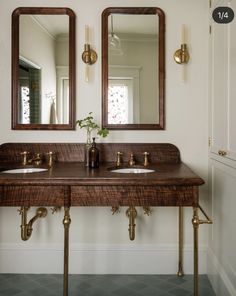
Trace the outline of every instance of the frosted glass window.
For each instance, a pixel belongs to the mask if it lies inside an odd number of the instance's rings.
[[[127,124],[131,122],[132,122],[133,116],[133,93],[132,89],[133,85],[131,79],[111,79],[110,81],[109,79],[108,98],[108,120],[109,124]]]
[[[22,100],[21,104],[22,108],[21,113],[21,120],[23,124],[27,124],[30,123],[30,102],[29,91],[29,87],[25,86],[21,86],[21,100]]]

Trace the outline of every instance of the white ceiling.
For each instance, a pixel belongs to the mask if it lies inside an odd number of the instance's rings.
[[[158,16],[154,15],[137,15],[113,14],[113,27],[115,33],[130,34],[141,34],[158,35]],[[35,20],[54,37],[60,34],[68,34],[69,30],[69,15],[32,15],[33,19]],[[111,15],[110,14],[108,21],[109,33],[111,30]]]
[[[32,15],[33,19],[37,21],[37,23],[43,27],[45,29],[54,37],[55,37],[60,34],[64,34],[69,33],[69,16],[67,15]]]
[[[113,14],[113,27],[115,33],[130,34],[141,34],[158,35],[158,16],[154,15],[137,15]],[[32,15],[32,18],[41,26],[46,30],[54,37],[60,34],[68,34],[69,30],[69,15]],[[108,21],[109,33],[111,30],[111,15],[110,14]]]
[[[158,23],[159,21],[158,16],[154,15],[135,15],[127,14],[129,15],[121,14],[113,14],[113,25],[114,33],[133,34],[146,34],[153,35],[151,34],[157,35],[159,30],[158,27]],[[111,14],[108,18],[109,33],[110,31],[111,33]]]

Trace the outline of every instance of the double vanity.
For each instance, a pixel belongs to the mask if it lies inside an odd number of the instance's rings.
[[[123,206],[128,207],[130,239],[134,235],[135,227],[135,207],[174,206],[179,208],[180,214],[179,235],[180,239],[179,262],[179,276],[183,275],[182,258],[182,251],[183,245],[182,238],[183,234],[182,207],[193,207],[193,217],[192,221],[194,232],[194,296],[198,296],[198,230],[199,224],[211,222],[206,215],[206,220],[200,220],[198,215],[199,203],[198,187],[205,182],[181,162],[179,149],[171,144],[99,144],[101,159],[100,167],[96,169],[90,169],[84,166],[84,144],[60,143],[51,144],[41,143],[7,143],[0,146],[0,206],[21,207],[21,214],[27,213],[27,209],[32,206],[41,207],[64,207],[65,213],[63,222],[65,234],[64,259],[64,296],[68,296],[68,265],[69,243],[70,207],[79,206],[108,206],[114,209]],[[32,155],[40,152],[44,157],[50,150],[54,152],[55,158],[52,166],[48,166],[44,158],[40,165],[22,165],[22,151],[27,151]],[[123,152],[122,162],[116,168],[116,158],[117,152]],[[144,152],[149,152],[148,164],[143,166]],[[135,165],[129,166],[130,153],[134,155]],[[25,169],[44,169],[39,172],[24,172]],[[8,174],[5,170],[20,169],[22,173],[12,171]],[[45,214],[39,211],[36,219]]]
[[[150,214],[150,207],[164,206],[179,207],[179,257],[178,276],[183,276],[183,207],[193,207],[192,221],[194,233],[194,296],[198,296],[198,228],[201,223],[212,223],[200,206],[198,188],[205,182],[180,161],[180,153],[177,147],[171,144],[151,144],[139,143],[127,144],[110,143],[97,145],[100,151],[100,167],[95,169],[90,169],[84,165],[84,144],[60,143],[7,143],[0,146],[0,206],[20,207],[21,221],[21,238],[26,241],[31,237],[34,223],[40,218],[46,217],[48,210],[44,207],[64,208],[64,296],[68,296],[68,268],[69,247],[70,207],[81,206],[101,206],[112,207],[113,214],[121,207],[127,207],[126,214],[129,220],[129,235],[131,240],[135,239],[135,222],[137,214],[135,207],[143,207],[145,213]],[[70,8],[54,7],[17,7],[12,14],[12,130],[74,130],[76,122],[76,76],[76,15]],[[102,66],[102,127],[111,130],[165,130],[165,12],[159,7],[110,7],[101,12],[102,50],[101,56]],[[89,31],[87,27],[85,37],[84,51],[82,57],[88,71],[88,66],[96,62],[97,55],[90,45]],[[28,221],[27,214],[29,207],[38,207],[35,216]],[[198,209],[202,212],[206,219],[199,220]],[[51,30],[60,23],[60,30]]]

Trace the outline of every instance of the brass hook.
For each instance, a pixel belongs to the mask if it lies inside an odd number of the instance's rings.
[[[58,212],[62,209],[61,208],[60,206],[54,206],[56,207],[50,208],[52,213],[53,214]]]
[[[152,214],[152,210],[151,207],[147,206],[143,206],[143,210],[145,215],[150,216]]]
[[[120,210],[118,206],[112,206],[111,210],[112,214],[112,215],[117,214],[121,211]]]

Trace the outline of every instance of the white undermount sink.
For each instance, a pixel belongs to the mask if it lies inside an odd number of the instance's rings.
[[[26,173],[36,173],[41,172],[49,170],[45,168],[19,168],[17,169],[11,169],[2,171],[1,173],[17,174],[21,173],[25,174]]]
[[[155,172],[156,171],[152,169],[142,168],[118,168],[120,169],[115,169],[111,170],[111,172],[118,173],[133,174],[149,173]]]

